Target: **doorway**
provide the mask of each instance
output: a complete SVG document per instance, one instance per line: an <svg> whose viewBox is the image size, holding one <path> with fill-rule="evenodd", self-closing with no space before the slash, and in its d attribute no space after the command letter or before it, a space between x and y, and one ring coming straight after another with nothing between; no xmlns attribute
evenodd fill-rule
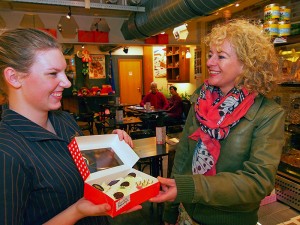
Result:
<svg viewBox="0 0 300 225"><path fill-rule="evenodd" d="M119 73L120 95L120 99L121 103L126 104L139 104L141 100L142 94L141 86L142 82L142 60L140 59L119 59L118 61Z"/></svg>

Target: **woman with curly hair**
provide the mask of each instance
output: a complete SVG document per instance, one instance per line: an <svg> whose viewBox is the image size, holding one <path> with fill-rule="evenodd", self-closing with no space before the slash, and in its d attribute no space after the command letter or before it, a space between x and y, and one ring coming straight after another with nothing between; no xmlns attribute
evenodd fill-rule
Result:
<svg viewBox="0 0 300 225"><path fill-rule="evenodd" d="M271 90L278 74L278 63L274 48L269 36L261 32L259 27L245 20L237 19L224 24L216 25L204 40L209 48L207 64L208 74L208 79L196 90L191 98L193 104L191 108L179 143L177 147L172 172L171 179L158 177L162 185L162 190L159 195L151 199L152 202L166 202L163 219L166 224L239 225L255 225L258 220L257 213L262 199L271 193L274 187L275 178L284 142L284 110L272 100L268 99L265 94Z"/></svg>

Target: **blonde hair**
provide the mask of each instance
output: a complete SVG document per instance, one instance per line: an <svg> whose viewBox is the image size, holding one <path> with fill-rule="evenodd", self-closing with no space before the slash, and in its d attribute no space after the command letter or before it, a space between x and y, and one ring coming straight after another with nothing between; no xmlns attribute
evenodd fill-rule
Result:
<svg viewBox="0 0 300 225"><path fill-rule="evenodd" d="M49 34L41 30L30 28L18 28L16 29L4 31L0 36L0 94L7 98L7 85L4 79L3 74L5 68L10 67L14 68L17 71L22 73L27 74L29 70L35 61L35 57L37 52L49 49L61 49L61 45L57 41L56 39Z"/></svg>
<svg viewBox="0 0 300 225"><path fill-rule="evenodd" d="M218 24L212 29L211 33L206 36L204 42L209 46L215 45L218 51L221 51L221 46L226 39L229 42L235 50L238 58L243 63L243 71L241 75L236 78L236 87L240 88L244 87L251 92L255 91L262 94L270 92L279 75L278 70L278 58L270 36L262 32L262 29L258 26L244 19L236 19L223 24Z"/></svg>

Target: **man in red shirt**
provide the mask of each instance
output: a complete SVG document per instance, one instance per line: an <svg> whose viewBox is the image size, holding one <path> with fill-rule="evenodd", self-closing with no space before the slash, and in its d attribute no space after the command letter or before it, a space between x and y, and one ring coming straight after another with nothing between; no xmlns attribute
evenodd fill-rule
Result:
<svg viewBox="0 0 300 225"><path fill-rule="evenodd" d="M169 90L172 96L171 97L169 100L169 103L166 109L168 110L167 113L169 116L178 119L182 119L183 109L182 103L182 99L177 92L177 88L174 86L170 86Z"/></svg>
<svg viewBox="0 0 300 225"><path fill-rule="evenodd" d="M150 86L151 92L150 92L146 95L144 97L140 103L140 106L145 107L143 106L147 103L145 102L150 102L151 104L152 107L153 105L155 109L166 109L168 105L168 102L166 98L162 93L158 91L157 87L157 83L153 82L152 82Z"/></svg>

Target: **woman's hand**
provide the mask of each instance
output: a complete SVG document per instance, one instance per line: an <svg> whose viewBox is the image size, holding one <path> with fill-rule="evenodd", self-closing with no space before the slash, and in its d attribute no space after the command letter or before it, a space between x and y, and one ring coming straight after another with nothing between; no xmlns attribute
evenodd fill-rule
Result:
<svg viewBox="0 0 300 225"><path fill-rule="evenodd" d="M91 202L83 197L84 198L79 199L75 204L76 209L82 216L82 218L89 216L105 216L107 215L107 211L111 210L111 206L110 205L106 203L97 205Z"/></svg>
<svg viewBox="0 0 300 225"><path fill-rule="evenodd" d="M171 202L175 200L177 196L177 190L176 183L174 179L165 178L161 177L158 177L158 180L161 184L162 189L157 196L154 197L148 200L151 202L157 202L157 203L161 202L170 201Z"/></svg>
<svg viewBox="0 0 300 225"><path fill-rule="evenodd" d="M118 134L120 141L124 140L132 149L133 147L133 142L130 136L123 130L119 129L116 129L111 132L114 134Z"/></svg>
<svg viewBox="0 0 300 225"><path fill-rule="evenodd" d="M77 209L79 213L81 213L83 217L92 216L105 216L107 215L107 211L111 210L111 206L108 204L107 203L96 205L89 201L84 198L80 198L75 204L76 204L76 209ZM140 205L138 205L125 212L123 213L129 213L140 209L143 207Z"/></svg>

